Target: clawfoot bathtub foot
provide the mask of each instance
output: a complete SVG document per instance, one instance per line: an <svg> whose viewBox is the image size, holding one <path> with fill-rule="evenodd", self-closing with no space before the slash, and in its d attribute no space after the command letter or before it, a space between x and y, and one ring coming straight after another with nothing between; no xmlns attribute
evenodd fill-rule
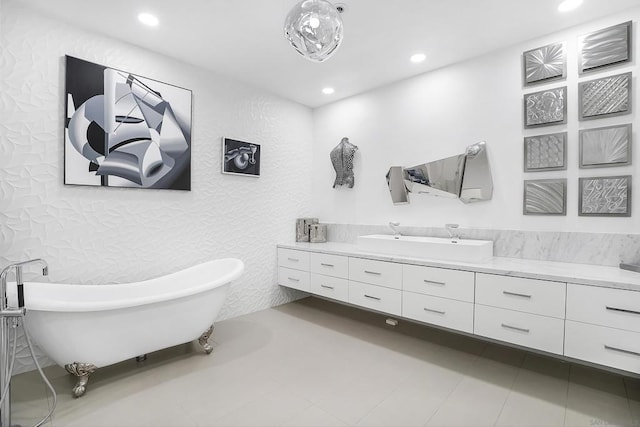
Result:
<svg viewBox="0 0 640 427"><path fill-rule="evenodd" d="M213 350L213 348L208 342L208 340L212 334L214 327L212 324L199 338L198 341L204 350L206 354L210 354Z"/></svg>
<svg viewBox="0 0 640 427"><path fill-rule="evenodd" d="M73 396L77 398L85 394L86 390L86 385L88 381L89 377L97 368L95 365L87 363L81 363L76 362L64 365L67 372L77 377L78 381L73 390Z"/></svg>

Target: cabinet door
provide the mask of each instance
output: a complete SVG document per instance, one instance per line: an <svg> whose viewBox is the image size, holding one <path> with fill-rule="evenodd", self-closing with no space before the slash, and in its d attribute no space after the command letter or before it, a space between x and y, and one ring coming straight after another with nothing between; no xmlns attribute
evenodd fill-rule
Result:
<svg viewBox="0 0 640 427"><path fill-rule="evenodd" d="M288 249L284 248L278 248L278 266L300 270L308 271L310 263L310 256L309 252L305 251Z"/></svg>
<svg viewBox="0 0 640 427"><path fill-rule="evenodd" d="M473 333L473 324L474 308L473 303L453 300L449 299L403 291L402 316L411 319L469 333Z"/></svg>
<svg viewBox="0 0 640 427"><path fill-rule="evenodd" d="M348 302L348 280L319 274L311 273L310 292L324 297L346 302Z"/></svg>
<svg viewBox="0 0 640 427"><path fill-rule="evenodd" d="M474 332L475 334L523 346L563 355L564 333L564 320L551 317L537 315L481 305L475 305Z"/></svg>
<svg viewBox="0 0 640 427"><path fill-rule="evenodd" d="M567 293L567 319L637 332L640 332L640 292L616 289L596 287L572 284L568 284Z"/></svg>
<svg viewBox="0 0 640 427"><path fill-rule="evenodd" d="M565 315L566 283L560 282L522 278L480 273L476 273L476 303L485 305L564 319Z"/></svg>
<svg viewBox="0 0 640 427"><path fill-rule="evenodd" d="M567 320L565 336L565 356L640 374L640 333L593 325Z"/></svg>
<svg viewBox="0 0 640 427"><path fill-rule="evenodd" d="M457 300L461 301L474 302L474 272L410 265L403 265L403 290L407 291Z"/></svg>
<svg viewBox="0 0 640 427"><path fill-rule="evenodd" d="M402 264L389 262L349 257L349 280L367 283L397 289L401 289L402 285Z"/></svg>
<svg viewBox="0 0 640 427"><path fill-rule="evenodd" d="M400 316L402 301L401 291L384 287L357 282L349 281L349 303L357 305L381 312Z"/></svg>
<svg viewBox="0 0 640 427"><path fill-rule="evenodd" d="M304 291L309 292L310 288L310 273L304 271L296 270L284 267L278 267L278 284L288 287Z"/></svg>
<svg viewBox="0 0 640 427"><path fill-rule="evenodd" d="M310 272L341 278L348 278L348 257L344 256L319 253L311 253L310 258Z"/></svg>

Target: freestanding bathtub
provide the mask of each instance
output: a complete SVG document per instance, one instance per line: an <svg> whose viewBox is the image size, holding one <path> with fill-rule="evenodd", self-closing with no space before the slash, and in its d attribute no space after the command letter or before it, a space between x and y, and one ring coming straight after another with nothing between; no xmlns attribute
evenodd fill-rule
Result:
<svg viewBox="0 0 640 427"><path fill-rule="evenodd" d="M84 395L89 375L99 368L165 348L198 339L207 354L213 350L207 342L213 328L213 324L225 300L230 282L240 276L245 269L242 260L229 258L206 262L172 274L141 282L111 285L72 285L66 284L26 282L24 288L27 326L31 335L42 350L59 365L78 377L78 382L73 391L75 398Z"/></svg>

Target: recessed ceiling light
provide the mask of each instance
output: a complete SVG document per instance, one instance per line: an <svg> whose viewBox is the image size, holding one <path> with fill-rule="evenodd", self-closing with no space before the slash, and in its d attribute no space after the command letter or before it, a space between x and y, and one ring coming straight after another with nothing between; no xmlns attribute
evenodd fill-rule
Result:
<svg viewBox="0 0 640 427"><path fill-rule="evenodd" d="M322 92L327 95L333 94L335 92L334 88L328 87L326 87L322 89Z"/></svg>
<svg viewBox="0 0 640 427"><path fill-rule="evenodd" d="M139 21L148 26L156 26L160 23L159 22L158 18L154 15L147 13L140 13L138 16Z"/></svg>
<svg viewBox="0 0 640 427"><path fill-rule="evenodd" d="M410 61L414 63L418 63L422 62L426 59L426 55L421 53L416 53L418 54L415 54L410 57Z"/></svg>
<svg viewBox="0 0 640 427"><path fill-rule="evenodd" d="M559 12L564 12L572 10L576 8L582 4L583 0L564 0L558 7Z"/></svg>

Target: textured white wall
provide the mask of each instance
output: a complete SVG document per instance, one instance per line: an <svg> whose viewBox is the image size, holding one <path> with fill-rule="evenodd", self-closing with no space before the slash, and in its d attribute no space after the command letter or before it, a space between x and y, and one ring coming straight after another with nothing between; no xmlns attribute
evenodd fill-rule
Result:
<svg viewBox="0 0 640 427"><path fill-rule="evenodd" d="M633 166L582 170L578 168L578 129L633 122L635 141L638 133L637 88L639 42L637 37L640 8L633 8L628 13L620 14L425 74L319 108L314 110L313 193L313 212L321 221L354 224L385 224L391 220L400 221L403 225L441 227L446 223L458 223L465 227L554 231L635 232L640 229L640 175L636 172L640 159L640 150L633 147ZM465 205L456 200L412 195L410 205L392 206L384 176L391 165L410 166L462 153L467 145L486 140L494 182L494 195L491 201ZM632 63L578 77L577 37L582 34L634 19ZM605 119L578 122L578 82L627 71L633 71L633 114ZM633 218L594 218L578 217L578 177L620 175L633 174ZM560 41L567 41L568 64L566 81L523 88L521 58L524 51ZM568 171L523 174L523 136L568 131ZM568 85L568 125L523 130L523 93ZM523 179L568 178L567 217L522 216ZM355 187L332 189L334 174L328 153L345 136L361 149L355 164Z"/></svg>
<svg viewBox="0 0 640 427"><path fill-rule="evenodd" d="M0 69L0 267L12 261L41 257L49 261L50 281L93 284L132 282L165 274L206 260L224 257L238 257L246 263L246 272L233 286L220 318L227 318L286 302L294 297L275 284L275 244L293 239L295 218L309 215L311 179L312 114L310 109L172 59L50 20L20 7L19 2L2 0ZM192 192L63 186L64 60L66 54L191 89L193 93L192 146ZM253 178L221 174L221 136L262 143L261 177ZM201 54L216 55L205 48ZM30 273L25 279L36 279Z"/></svg>

